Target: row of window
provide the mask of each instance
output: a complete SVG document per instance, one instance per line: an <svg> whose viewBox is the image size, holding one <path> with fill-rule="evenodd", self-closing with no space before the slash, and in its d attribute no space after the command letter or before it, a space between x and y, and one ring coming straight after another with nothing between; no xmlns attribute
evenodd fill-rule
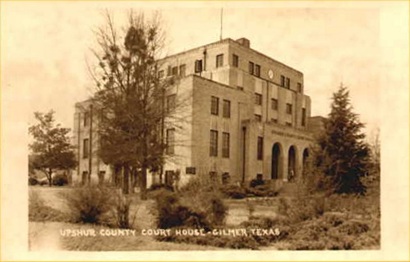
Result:
<svg viewBox="0 0 410 262"><path fill-rule="evenodd" d="M215 157L219 156L218 155L218 131L216 130L210 130L210 156ZM222 132L222 157L225 158L229 158L230 156L230 134L226 132Z"/></svg>
<svg viewBox="0 0 410 262"><path fill-rule="evenodd" d="M231 112L231 104L230 100L223 99L223 105L222 116L225 118L230 118ZM214 115L219 115L219 98L214 96L211 96L211 114Z"/></svg>
<svg viewBox="0 0 410 262"><path fill-rule="evenodd" d="M271 109L274 110L278 110L278 100L276 98L272 98L271 101ZM255 104L258 105L262 105L262 95L257 93L255 93ZM292 104L288 103L286 105L286 113L288 114L292 114Z"/></svg>

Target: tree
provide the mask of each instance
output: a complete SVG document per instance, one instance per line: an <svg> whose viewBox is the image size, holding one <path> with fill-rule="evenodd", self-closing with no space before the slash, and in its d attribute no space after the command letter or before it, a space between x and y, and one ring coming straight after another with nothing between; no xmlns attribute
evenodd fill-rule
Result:
<svg viewBox="0 0 410 262"><path fill-rule="evenodd" d="M357 114L353 113L353 109L350 102L348 89L341 84L338 91L333 94L331 110L325 125L325 131L323 135L319 140L319 144L321 153L317 164L322 167L325 174L330 177L333 190L337 193L353 193L364 194L367 188L361 182L360 177L366 174L368 165L369 149L367 145L364 141L365 135L360 131L365 125L359 121Z"/></svg>
<svg viewBox="0 0 410 262"><path fill-rule="evenodd" d="M52 174L58 170L65 170L74 168L77 164L74 152L68 136L67 136L71 129L61 127L60 124L54 125L54 111L52 110L47 113L34 112L36 120L40 123L38 123L29 127L29 133L34 137L34 142L29 145L31 152L31 156L29 156L29 170L33 169L41 171L46 175L50 187L52 184Z"/></svg>
<svg viewBox="0 0 410 262"><path fill-rule="evenodd" d="M157 15L150 22L141 14L130 13L127 26L123 36L115 28L111 15L106 14L107 26L99 29L96 34L100 51L93 51L99 65L91 72L96 85L96 92L93 99L96 109L100 111L99 116L98 132L100 141L99 155L105 164L109 164L117 170L122 170L124 179L123 192L128 194L129 186L129 178L131 174L140 174L141 199L146 199L147 173L158 171L162 167L164 160L164 150L166 146L164 142L164 135L165 119L175 108L165 110L165 97L169 92L169 88L179 79L175 77L169 78L161 78L158 71L160 66L158 58L163 44L163 35Z"/></svg>

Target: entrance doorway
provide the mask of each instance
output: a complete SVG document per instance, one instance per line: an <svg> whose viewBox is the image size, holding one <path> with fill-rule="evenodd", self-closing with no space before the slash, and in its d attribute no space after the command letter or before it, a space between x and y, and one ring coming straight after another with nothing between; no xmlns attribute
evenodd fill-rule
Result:
<svg viewBox="0 0 410 262"><path fill-rule="evenodd" d="M295 179L296 165L296 151L294 146L292 146L289 148L288 157L288 181L292 181Z"/></svg>
<svg viewBox="0 0 410 262"><path fill-rule="evenodd" d="M280 172L281 168L280 163L281 163L280 158L281 160L281 152L280 145L279 143L275 143L272 148L272 156L271 175L271 179L278 179L279 177Z"/></svg>

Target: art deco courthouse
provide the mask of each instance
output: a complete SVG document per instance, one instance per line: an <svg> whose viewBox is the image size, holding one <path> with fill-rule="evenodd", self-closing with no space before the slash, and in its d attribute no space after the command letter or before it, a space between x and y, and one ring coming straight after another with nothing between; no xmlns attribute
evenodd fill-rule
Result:
<svg viewBox="0 0 410 262"><path fill-rule="evenodd" d="M168 146L166 152L168 156L164 169L166 175L180 169L182 181L199 175L209 175L220 181L245 182L262 175L265 180L286 181L290 174L297 176L301 175L304 162L308 154L308 148L314 139L307 128L311 105L310 98L304 94L303 73L292 68L250 48L250 41L244 37L235 41L230 38L166 57L161 62L160 77L179 75L181 79L167 96L166 103L169 108L173 106L184 97L188 97L182 113L176 110L175 114L181 114L186 121L181 121L180 128L165 128L164 133ZM79 166L77 172L78 178L91 171L91 178L104 174L109 175L112 171L100 162L96 154L92 154L93 159L89 159L96 138L90 137L89 113L81 108L88 108L86 102L76 104L74 140L78 148Z"/></svg>

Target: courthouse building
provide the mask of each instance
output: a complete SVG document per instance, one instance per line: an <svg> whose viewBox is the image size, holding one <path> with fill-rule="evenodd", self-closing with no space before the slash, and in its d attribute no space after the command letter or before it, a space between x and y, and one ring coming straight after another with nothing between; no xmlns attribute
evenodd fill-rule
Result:
<svg viewBox="0 0 410 262"><path fill-rule="evenodd" d="M171 107L183 102L184 107L174 113L179 125L165 126L164 132L167 145L167 159L163 170L166 179L178 170L183 181L195 176L209 176L221 182L247 182L259 176L280 184L287 181L291 177L301 175L305 161L309 154L309 147L313 142L313 136L308 126L311 109L311 100L304 92L304 84L303 73L289 66L275 60L251 48L250 41L245 38L234 40L228 38L161 59L161 68L159 72L161 78L171 77L176 75L180 77L166 97L166 106ZM74 142L77 147L79 164L76 174L79 180L91 173L91 180L104 177L108 178L113 171L99 160L96 147L98 138L92 131L94 124L91 101L76 103L74 134ZM159 174L150 174L149 183L158 180Z"/></svg>

